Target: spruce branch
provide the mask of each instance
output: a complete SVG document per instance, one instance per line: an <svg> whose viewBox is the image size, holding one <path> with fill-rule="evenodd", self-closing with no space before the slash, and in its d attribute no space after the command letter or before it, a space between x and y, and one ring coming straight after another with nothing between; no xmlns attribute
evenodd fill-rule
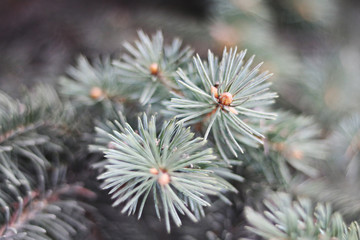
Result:
<svg viewBox="0 0 360 240"><path fill-rule="evenodd" d="M31 156L29 150L23 154L11 155L7 152L0 153L0 185L1 189L0 196L0 239L8 240L13 239L32 239L36 240L43 239L79 239L81 235L89 233L89 222L86 218L84 209L80 202L73 200L69 200L63 199L63 195L90 197L94 197L93 193L76 184L70 185L64 184L66 168L62 166L53 166L50 168L50 160L45 159L41 154L40 150L34 151Z"/></svg>
<svg viewBox="0 0 360 240"><path fill-rule="evenodd" d="M22 100L16 100L4 93L0 91L0 151L10 151L14 148L19 147L24 147L48 143L51 131L55 126L58 130L62 124L64 108L61 103L55 91L52 87L45 85L39 85L32 92L27 92ZM41 133L45 128L49 135L49 137Z"/></svg>
<svg viewBox="0 0 360 240"><path fill-rule="evenodd" d="M198 84L192 79L181 69L178 70L179 78L179 84L185 86L184 96L179 96L172 98L170 103L167 103L169 111L173 113L180 121L188 124L201 123L206 123L206 129L204 137L206 139L211 132L221 156L228 161L228 155L225 150L230 150L233 156L237 156L238 151L243 152L243 148L240 146L242 135L255 142L263 143L264 135L251 126L251 121L262 119L274 119L277 115L261 111L260 107L272 103L277 94L269 92L270 83L264 83L272 75L266 71L259 74L259 69L262 63L258 64L255 68L251 69L254 56L247 61L244 61L246 51L237 52L237 49L230 49L228 53L225 47L220 63L210 50L208 54L208 62L202 61L198 55L193 60L194 66L200 83ZM227 149L223 149L226 144Z"/></svg>
<svg viewBox="0 0 360 240"><path fill-rule="evenodd" d="M286 185L297 175L296 173L302 173L310 177L314 177L319 176L320 172L316 167L321 161L326 159L327 147L322 135L322 130L311 117L299 116L294 115L288 112L282 112L280 111L276 120L268 121L262 125L265 130L265 135L266 139L264 145L254 148L246 148L247 156L244 161L246 166L250 166L258 172L264 175L269 183L279 185L279 183Z"/></svg>
<svg viewBox="0 0 360 240"><path fill-rule="evenodd" d="M26 198L19 202L18 212L11 219L7 224L0 229L0 239L5 240L20 240L27 239L31 240L50 239L61 239L65 240L76 239L85 239L89 232L89 227L92 223L85 216L86 211L80 202L73 200L61 200L57 194L62 193L75 190L71 189L77 186L64 186L43 198L37 199L37 193L34 191L31 198ZM80 191L78 189L74 191Z"/></svg>
<svg viewBox="0 0 360 240"><path fill-rule="evenodd" d="M165 45L162 33L159 31L151 37L151 38L142 31L138 31L139 40L136 41L134 46L127 42L123 45L128 52L129 53L123 55L121 60L116 60L112 63L119 69L119 73L124 80L125 84L129 85L138 96L137 99L143 104L150 102L155 102L169 96L169 91L179 93L179 88L176 83L175 79L176 75L176 70L180 67L185 67L193 53L189 46L182 48L182 43L178 38L174 39L170 45ZM141 85L143 85L141 89L134 89L134 87Z"/></svg>
<svg viewBox="0 0 360 240"><path fill-rule="evenodd" d="M359 113L354 113L349 116L347 116L334 128L332 133L327 140L329 147L329 161L327 161L321 166L322 174L320 178L310 179L301 183L296 186L296 191L301 194L305 194L314 198L320 201L326 201L330 202L345 216L352 219L358 219L358 215L360 211L360 195L358 189L359 175L360 169L359 165L360 159L360 117Z"/></svg>
<svg viewBox="0 0 360 240"><path fill-rule="evenodd" d="M98 58L94 59L92 65L84 56L80 56L77 60L77 65L70 67L67 71L68 76L64 76L60 78L61 93L66 96L71 97L69 98L79 105L91 106L100 103L111 106L111 102L116 103L122 103L130 96L129 92L123 85L120 77L116 70L112 65L109 57Z"/></svg>
<svg viewBox="0 0 360 240"><path fill-rule="evenodd" d="M0 206L0 239L32 239L36 240L51 239L80 239L81 235L89 233L88 226L84 210L77 201L73 201L60 199L60 195L64 189L69 189L68 185L63 184L65 177L66 169L61 162L60 156L65 156L63 150L65 133L64 129L69 116L66 107L61 102L53 88L46 85L39 85L34 89L27 92L21 100L16 100L1 92L0 97ZM74 190L76 186L69 187Z"/></svg>
<svg viewBox="0 0 360 240"><path fill-rule="evenodd" d="M326 239L324 240L341 239L356 240L360 239L360 228L357 222L353 222L348 228L338 212L332 213L331 205L318 203L315 208L312 205L310 200L305 198L300 198L296 201L292 200L291 196L285 193L276 193L264 201L264 203L268 209L263 215L250 208L246 208L246 216L249 222L252 226L247 229L266 239L282 239L287 240L310 239Z"/></svg>
<svg viewBox="0 0 360 240"><path fill-rule="evenodd" d="M223 197L221 193L226 190L236 191L232 186L206 167L214 167L216 157L212 153L212 149L204 149L205 140L198 138L193 138L194 134L184 128L174 120L164 123L159 134L157 133L155 117L151 117L149 122L145 113L142 120L138 119L138 130L134 130L129 124L116 121L117 129L122 132L115 130L110 134L105 130L97 128L101 143L108 141L104 147L97 147L103 150L107 159L105 163L96 166L105 166L105 171L98 178L104 180L103 189L110 189L115 206L124 203L122 213L126 212L130 215L138 211L138 218L140 218L145 204L149 195L153 195L156 213L160 219L160 206L162 207L167 230L170 231L170 216L178 227L181 223L178 212L189 217L192 221L197 221L204 213L203 207L210 206L208 195L216 195Z"/></svg>
<svg viewBox="0 0 360 240"><path fill-rule="evenodd" d="M359 178L360 168L359 164L360 158L360 113L354 113L349 116L345 117L338 125L335 129L332 134L329 138L329 144L331 147L334 158L339 164L344 172L349 181L350 182L355 183Z"/></svg>

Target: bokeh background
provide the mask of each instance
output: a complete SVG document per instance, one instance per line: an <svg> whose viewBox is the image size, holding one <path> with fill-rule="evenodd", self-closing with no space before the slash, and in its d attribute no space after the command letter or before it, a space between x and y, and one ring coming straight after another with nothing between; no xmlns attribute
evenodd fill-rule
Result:
<svg viewBox="0 0 360 240"><path fill-rule="evenodd" d="M274 89L279 92L280 97L277 103L277 107L306 115L312 115L324 130L324 137L329 135L330 130L335 128L343 118L360 111L360 0L167 0L51 0L1 0L0 5L0 89L15 97L21 95L23 86L30 87L41 81L56 85L59 76L64 74L68 66L75 63L77 57L81 54L91 58L99 56L118 56L122 50L122 43L126 40L131 41L137 37L136 31L142 29L149 34L161 29L167 41L179 36L186 44L190 45L202 56L206 56L208 48L220 55L225 46L236 46L240 49L248 49L248 53L256 55L256 61L265 61L264 68L276 74L272 78ZM185 224L186 231L177 228L172 235L167 235L164 229L150 220L138 222L133 218L129 218L115 213L105 193L97 203L102 212L97 220L100 226L94 236L98 239L175 239L191 239L184 236L184 232L199 240L205 235L210 239L212 233L227 228L228 240L243 236L244 220L241 216L242 206L234 206L217 215L216 206L213 214L199 225ZM343 161L333 164L342 168ZM353 188L349 188L349 193L353 193ZM334 138L335 145L339 139Z"/></svg>

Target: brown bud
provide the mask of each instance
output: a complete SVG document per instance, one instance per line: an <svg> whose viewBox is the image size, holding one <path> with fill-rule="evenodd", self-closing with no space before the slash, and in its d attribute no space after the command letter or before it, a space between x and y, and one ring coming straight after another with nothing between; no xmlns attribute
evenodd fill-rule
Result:
<svg viewBox="0 0 360 240"><path fill-rule="evenodd" d="M90 92L90 96L91 98L96 100L102 97L103 96L103 92L101 88L97 87L92 87L94 88L91 88Z"/></svg>
<svg viewBox="0 0 360 240"><path fill-rule="evenodd" d="M301 160L303 157L303 152L300 150L295 149L294 151L293 149L292 156L293 157L296 159Z"/></svg>
<svg viewBox="0 0 360 240"><path fill-rule="evenodd" d="M274 150L277 151L282 152L285 148L285 144L281 142L277 143L274 143L273 146Z"/></svg>
<svg viewBox="0 0 360 240"><path fill-rule="evenodd" d="M151 174L156 175L158 175L159 171L155 168L150 168L150 170L149 170Z"/></svg>
<svg viewBox="0 0 360 240"><path fill-rule="evenodd" d="M218 91L217 87L212 86L211 89L211 94L214 95L215 98L218 98L219 96L217 91Z"/></svg>
<svg viewBox="0 0 360 240"><path fill-rule="evenodd" d="M170 183L170 176L169 174L165 172L166 173L163 173L159 176L158 181L158 183L162 186L166 185Z"/></svg>
<svg viewBox="0 0 360 240"><path fill-rule="evenodd" d="M149 68L151 74L154 75L158 75L159 71L159 67L157 63L152 63Z"/></svg>
<svg viewBox="0 0 360 240"><path fill-rule="evenodd" d="M224 105L228 106L233 102L233 98L231 93L227 92L225 92L221 94L219 100L220 103Z"/></svg>

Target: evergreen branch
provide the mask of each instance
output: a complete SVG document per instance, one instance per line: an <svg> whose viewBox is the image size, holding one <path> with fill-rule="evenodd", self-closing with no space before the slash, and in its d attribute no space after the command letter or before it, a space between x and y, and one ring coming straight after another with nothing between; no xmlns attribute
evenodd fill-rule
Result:
<svg viewBox="0 0 360 240"><path fill-rule="evenodd" d="M321 166L322 174L322 178L309 179L295 187L299 193L308 195L320 201L327 201L332 203L345 216L356 220L360 211L360 195L358 190L359 174L360 169L359 166L360 156L359 152L360 148L360 116L358 113L354 113L349 116L346 116L334 129L328 139L329 151L329 160Z"/></svg>
<svg viewBox="0 0 360 240"><path fill-rule="evenodd" d="M211 131L218 149L224 159L228 161L228 155L222 146L226 146L234 156L237 156L237 152L244 152L240 145L242 141L241 136L246 136L253 141L263 143L264 136L247 123L249 120L254 121L257 119L274 119L276 115L258 110L260 106L272 103L277 94L268 92L268 84L264 83L271 75L266 72L258 74L261 63L252 69L250 67L253 61L254 57L250 58L246 63L244 59L246 51L237 52L236 48L227 52L225 48L220 63L210 50L208 54L208 62L202 61L198 55L193 60L196 71L199 84L195 81L190 79L183 70L179 69L178 73L180 78L179 84L184 86L184 96L180 96L171 99L171 102L167 103L169 111L184 122L207 124L205 139Z"/></svg>
<svg viewBox="0 0 360 240"><path fill-rule="evenodd" d="M0 229L0 240L15 240L30 239L34 240L45 239L61 239L66 240L84 238L89 234L89 228L90 222L85 215L86 210L81 204L81 203L74 200L63 200L59 199L59 195L76 191L85 193L87 197L93 194L87 190L82 189L77 186L73 186L65 185L47 195L46 197L38 198L39 197L37 192L32 192L31 197L19 201L19 206L16 207L17 211L13 215L8 223Z"/></svg>
<svg viewBox="0 0 360 240"><path fill-rule="evenodd" d="M294 170L311 177L315 177L319 175L319 171L315 167L321 160L325 160L327 155L327 148L325 140L322 139L322 130L310 117L298 116L285 112L279 112L277 119L263 124L263 127L266 131L266 139L264 145L260 148L246 148L247 156L244 161L246 165L250 166L258 172L263 174L268 182L272 184L277 184L282 183L286 185L294 178Z"/></svg>
<svg viewBox="0 0 360 240"><path fill-rule="evenodd" d="M339 213L332 213L331 206L328 204L322 204L318 203L314 209L309 199L300 198L296 201L292 201L291 197L287 194L283 193L278 193L273 195L268 199L264 201L264 202L268 210L261 214L248 207L246 210L246 216L249 222L252 226L247 229L266 239L282 239L287 240L310 239L347 239L355 240L360 239L360 229L358 223L354 221L348 228Z"/></svg>
<svg viewBox="0 0 360 240"><path fill-rule="evenodd" d="M64 200L59 199L63 195L81 195L85 197L93 197L93 193L77 185L65 185L62 183L65 178L66 168L53 166L49 171L49 165L50 161L43 156L40 150L33 148L32 152L29 150L10 155L8 152L0 153L0 178L5 180L0 182L1 189L0 196L0 239L36 239L78 239L81 234L88 233L88 228L86 227L89 223L84 214L84 209L76 201ZM50 177L48 173L52 173Z"/></svg>
<svg viewBox="0 0 360 240"><path fill-rule="evenodd" d="M343 166L342 169L349 180L349 182L356 182L359 178L360 169L359 165L360 153L360 113L354 113L346 117L341 121L332 134L329 139L329 144L332 150L332 155L335 161L339 162L340 166Z"/></svg>
<svg viewBox="0 0 360 240"><path fill-rule="evenodd" d="M59 130L64 116L64 109L54 89L45 85L39 85L34 91L27 94L22 101L16 100L2 92L0 92L0 151L9 151L17 146L24 147L47 143L50 137L41 134L42 129L47 128L48 134L53 131L56 125Z"/></svg>
<svg viewBox="0 0 360 240"><path fill-rule="evenodd" d="M134 46L127 42L123 45L128 52L129 53L123 55L121 60L112 62L119 70L119 74L123 77L124 81L133 91L138 97L140 103L144 104L168 97L170 91L177 93L180 93L175 80L176 74L176 70L180 67L185 67L193 52L189 47L181 48L181 41L178 39L174 39L171 45L164 45L163 34L159 31L155 34L151 38L142 31L138 31L139 40L135 41L135 46ZM135 87L143 84L147 87L143 88L137 88Z"/></svg>
<svg viewBox="0 0 360 240"><path fill-rule="evenodd" d="M36 240L43 239L77 239L85 233L89 233L88 228L84 226L88 224L83 209L76 201L60 200L60 194L70 186L57 187L64 181L66 169L61 166L59 158L63 144L60 140L65 134L59 134L63 129L67 117L67 111L61 102L53 88L40 84L34 91L30 92L21 100L15 100L3 93L0 93L0 130L1 134L0 149L0 239L32 239ZM78 187L74 186L67 193L71 192Z"/></svg>
<svg viewBox="0 0 360 240"><path fill-rule="evenodd" d="M129 124L116 121L113 122L121 132L114 130L112 134L106 135L107 131L98 128L97 132L101 135L99 143L109 142L104 146L108 146L111 140L111 148L93 146L93 148L103 150L107 159L106 163L95 166L100 167L105 166L105 172L98 177L104 180L103 189L110 189L110 193L115 200L114 207L124 202L123 213L134 214L137 209L139 219L146 201L151 191L155 202L155 208L160 219L159 208L160 203L163 208L167 230L170 231L170 216L177 226L181 225L181 221L177 212L187 216L195 222L203 212L203 207L210 205L207 195L219 195L221 191L227 190L236 191L232 186L220 177L215 175L213 171L206 168L206 166L213 166L216 157L212 155L212 149L203 149L205 142L200 138L193 138L194 134L174 121L165 122L159 134L157 134L156 125L154 116L149 122L145 114L142 120L138 119L138 131L133 130Z"/></svg>
<svg viewBox="0 0 360 240"><path fill-rule="evenodd" d="M131 96L126 87L122 84L122 80L117 71L111 64L111 61L109 57L99 58L95 59L92 65L84 56L79 56L76 67L70 67L67 71L68 77L63 76L60 80L61 90L62 94L71 98L77 104L88 106L94 105L100 102L105 105L109 102L114 102L121 103Z"/></svg>

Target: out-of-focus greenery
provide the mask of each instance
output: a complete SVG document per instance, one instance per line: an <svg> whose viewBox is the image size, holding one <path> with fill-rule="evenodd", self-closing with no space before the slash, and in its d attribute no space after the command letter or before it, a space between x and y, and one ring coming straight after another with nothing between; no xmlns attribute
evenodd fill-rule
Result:
<svg viewBox="0 0 360 240"><path fill-rule="evenodd" d="M174 37L181 37L186 45L191 45L201 57L205 57L208 49L219 55L225 46L237 46L265 62L260 70L273 72L271 89L279 93L274 109L282 109L277 120L268 123L261 121L255 129L266 129L264 146L253 144L251 148L245 147L245 154L239 154L237 162L243 164L228 170L241 175L242 183L233 183L240 193L228 197L236 205L231 207L216 203L200 224L202 228L194 235L196 225L183 221L184 227L175 231L170 235L162 235L165 231L153 220L154 213L145 208L143 222L130 225L113 210L99 222L101 228L111 230L102 234L111 240L119 226L126 226L135 240L137 234L143 238L150 232L162 239L233 239L254 236L242 227L247 224L242 210L246 204L259 211L263 209L262 198L274 190L282 190L295 195L305 195L315 201L328 202L344 216L347 224L358 219L360 202L357 183L359 178L359 120L360 32L359 4L355 1L315 0L216 0L186 2L158 0L132 2L128 1L78 2L64 1L58 4L50 4L43 1L16 6L11 3L2 3L3 8L17 18L3 14L0 29L3 35L0 40L0 87L11 95L20 93L17 89L20 82L30 85L39 80L56 83L58 75L65 75L63 82L66 86L63 97L78 103L77 114L66 104L59 104L59 99L45 99L38 95L41 103L47 102L51 109L44 107L37 108L39 102L33 102L31 106L15 103L13 99L8 106L17 110L12 114L1 116L3 133L8 134L11 124L18 124L19 128L9 131L16 137L7 139L0 146L2 153L26 148L25 154L34 153L27 148L34 144L59 149L64 147L57 139L59 133L67 133L76 129L90 129L94 123L113 117L120 109L132 123L140 111L159 112L163 106L142 106L130 101L126 109L124 99L118 96L142 93L143 89L137 84L131 84L131 91L123 86L116 87L119 72L109 59L116 59L124 40L132 41L139 27L149 33L162 29L165 45ZM292 215L294 204L290 203L276 210L277 219L267 216L266 224L274 224L282 217ZM90 130L86 134L78 133L80 146L94 137ZM65 69L81 53L91 58L79 58L77 66L65 74ZM88 181L88 168L83 168L84 175L79 174L76 179ZM248 215L251 225L260 217L253 212ZM293 234L298 233L303 233L304 229L301 225L292 227ZM348 231L357 235L358 225L354 222ZM343 236L349 236L342 222L337 227L342 230ZM319 231L330 233L312 222L310 226ZM50 133L47 128L49 123L58 128ZM93 56L98 54L112 55L91 60ZM79 153L74 153L78 159L89 158ZM34 109L35 113L23 111L24 107ZM37 120L49 115L46 123ZM27 128L23 126L32 121L36 123ZM283 227L293 222L280 221ZM81 124L73 121L74 117L82 120ZM193 69L183 66L190 75ZM91 154L89 159L100 158ZM168 97L168 93L155 101ZM42 92L54 91L42 88ZM306 219L312 218L313 214L308 214ZM14 121L6 122L8 116ZM228 212L235 211L238 217Z"/></svg>

